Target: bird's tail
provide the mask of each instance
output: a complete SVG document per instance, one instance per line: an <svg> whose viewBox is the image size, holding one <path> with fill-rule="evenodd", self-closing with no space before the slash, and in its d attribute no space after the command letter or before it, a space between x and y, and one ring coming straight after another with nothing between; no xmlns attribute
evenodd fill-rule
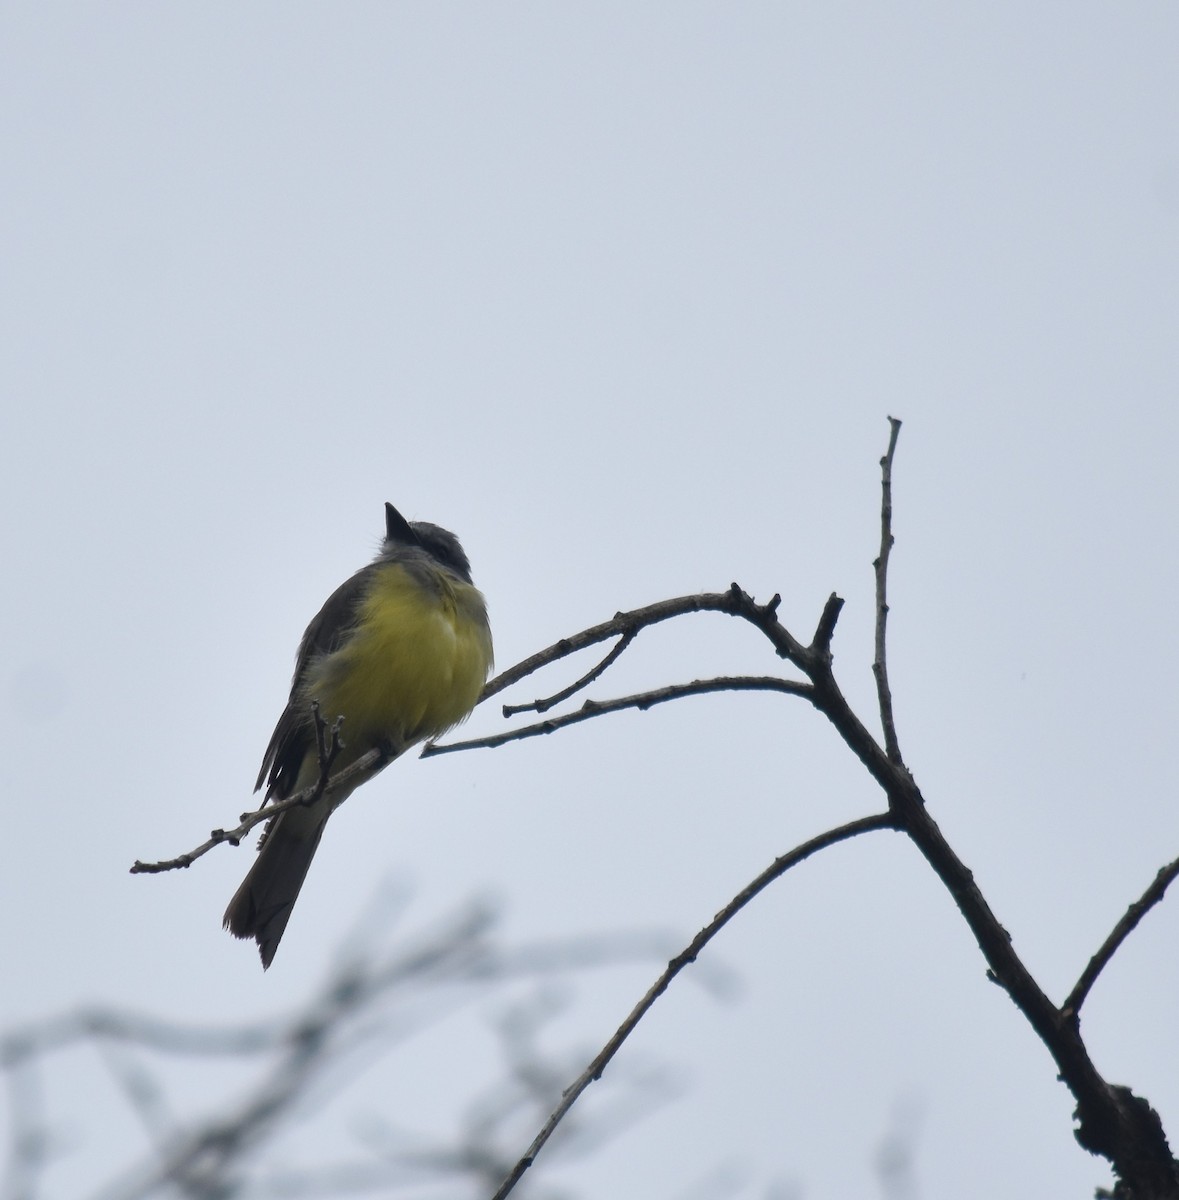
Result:
<svg viewBox="0 0 1179 1200"><path fill-rule="evenodd" d="M254 938L257 942L263 967L268 968L272 961L317 848L330 811L325 805L321 810L292 809L280 814L268 828L262 840L257 858L230 903L224 915L224 927L238 938Z"/></svg>

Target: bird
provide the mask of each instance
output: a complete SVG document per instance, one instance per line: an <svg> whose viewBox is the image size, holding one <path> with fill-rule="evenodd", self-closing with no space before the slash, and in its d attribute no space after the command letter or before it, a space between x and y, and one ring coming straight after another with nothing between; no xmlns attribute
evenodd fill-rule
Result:
<svg viewBox="0 0 1179 1200"><path fill-rule="evenodd" d="M296 805L270 818L260 839L257 858L225 911L223 925L233 936L256 941L264 970L270 967L330 815L357 787L414 744L439 736L466 719L477 703L493 663L493 647L485 599L472 582L469 562L456 535L429 522L407 521L392 504L385 503L385 539L375 559L337 587L307 627L298 648L289 699L268 743L254 791L266 786L265 803L281 801L317 783L321 768L314 706L330 728L339 717L342 746L331 768L335 775L375 748L383 752L377 765L306 806Z"/></svg>

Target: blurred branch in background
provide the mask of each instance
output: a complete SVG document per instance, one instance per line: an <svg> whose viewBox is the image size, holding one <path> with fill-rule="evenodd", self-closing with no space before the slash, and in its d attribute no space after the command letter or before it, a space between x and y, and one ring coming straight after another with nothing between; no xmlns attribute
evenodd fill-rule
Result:
<svg viewBox="0 0 1179 1200"><path fill-rule="evenodd" d="M8 1150L0 1200L45 1200L65 1194L99 1200L176 1197L182 1200L229 1200L244 1196L284 1200L324 1200L372 1194L486 1198L513 1168L521 1139L561 1100L566 1081L580 1070L592 1052L583 1046L556 1051L542 1044L546 1033L571 1008L575 974L666 958L672 944L666 935L630 931L508 946L499 933L496 913L487 903L469 902L412 939L400 938L396 954L381 951L378 931L388 932L396 901L386 896L348 940L318 991L288 1012L234 1026L196 1026L114 1007L90 1006L0 1035L0 1066L7 1086ZM355 1154L340 1156L340 1138L325 1136L321 1121L328 1103L360 1074L392 1059L391 1079L399 1068L396 1056L414 1038L482 1003L481 1029L497 1048L499 1069L483 1088L467 1084L467 1101L455 1101L448 1130L434 1133L370 1106L351 1122ZM71 1139L57 1113L49 1061L78 1048L94 1051L120 1105L87 1106L87 1141L106 1142L115 1107L139 1122L145 1147L139 1157L82 1192L55 1187L54 1172L70 1164ZM550 1165L587 1158L683 1090L679 1072L662 1064L632 1060L613 1076L594 1110L569 1114L551 1141ZM806 1191L797 1183L761 1184L747 1167L725 1159L726 1147L717 1145L718 1165L673 1200L802 1200ZM912 1200L912 1138L900 1129L877 1156L876 1171L885 1200ZM199 1086L201 1112L182 1113L172 1093L190 1091L194 1067L222 1064L226 1078L219 1086ZM734 995L734 978L712 964L692 976L720 999ZM535 1200L573 1200L574 1194L537 1176L519 1188ZM478 1063L467 1042L454 1039L462 1076L474 1077ZM307 1129L296 1162L286 1161L283 1143Z"/></svg>
<svg viewBox="0 0 1179 1200"><path fill-rule="evenodd" d="M924 1105L911 1096L898 1101L892 1114L889 1129L878 1144L875 1160L877 1173L885 1200L917 1200L918 1194L915 1165L918 1137L924 1116Z"/></svg>
<svg viewBox="0 0 1179 1200"><path fill-rule="evenodd" d="M322 986L302 1005L286 1013L232 1027L187 1025L118 1008L90 1007L13 1030L0 1039L0 1065L8 1088L9 1148L0 1193L4 1200L43 1200L52 1195L51 1176L70 1153L56 1126L54 1091L47 1084L50 1057L79 1046L94 1047L122 1104L140 1124L146 1149L139 1158L84 1194L98 1200L124 1200L169 1195L201 1200L239 1196L334 1197L380 1189L445 1187L447 1195L487 1195L510 1169L520 1137L559 1100L563 1080L586 1060L589 1051L555 1054L540 1050L540 1034L566 1006L574 975L666 957L669 940L651 933L622 932L511 945L504 942L492 907L472 901L388 953L377 947L371 934L350 939ZM499 1007L490 1026L503 1063L498 1077L485 1091L467 1083L468 1102L445 1135L408 1130L381 1111L366 1118L352 1159L284 1168L267 1152L310 1111L318 1118L328 1100L378 1061L397 1053L410 1039L494 996ZM558 1145L563 1155L586 1154L668 1097L674 1088L666 1070L635 1070L618 1080L605 1105L563 1133ZM222 1061L237 1082L221 1087L221 1099L209 1101L215 1089L202 1089L202 1112L181 1112L171 1098L195 1060ZM91 1134L101 1140L109 1111L95 1111ZM557 1192L536 1190L533 1196L557 1197ZM387 901L381 926L390 927Z"/></svg>

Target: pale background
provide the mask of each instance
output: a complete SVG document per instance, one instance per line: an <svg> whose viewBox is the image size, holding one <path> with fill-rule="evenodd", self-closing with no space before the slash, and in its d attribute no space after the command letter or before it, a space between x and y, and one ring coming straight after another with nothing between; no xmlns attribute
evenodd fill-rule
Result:
<svg viewBox="0 0 1179 1200"><path fill-rule="evenodd" d="M249 851L222 848L187 873L129 876L132 859L177 854L245 808L305 621L379 542L384 501L459 531L489 600L501 666L625 607L739 580L807 638L830 590L848 599L834 648L845 691L870 718L871 574L887 413L900 416L891 660L902 745L933 810L1043 984L1059 1000L1126 905L1179 849L1176 791L1176 445L1179 434L1179 10L1172 4L258 4L124 5L8 4L0 12L3 586L4 837L0 846L0 1023L8 1027L92 998L210 1022L278 1011L306 997L381 880L411 880L418 923L476 890L501 897L511 937L651 926L686 938L778 852L881 801L864 772L810 709L780 696L715 697L592 723L543 742L393 767L335 819L273 970L219 928ZM678 1197L720 1170L732 1195L875 1195L878 1143L912 1112L921 1196L1085 1196L1108 1177L1071 1139L1069 1098L1044 1050L985 971L967 928L913 850L884 834L826 854L762 896L709 951L742 981L727 1003L682 978L618 1061L672 1063L686 1089L592 1160L545 1176L583 1196ZM1174 898L1149 917L1094 989L1083 1023L1098 1068L1148 1097L1179 1137L1179 908ZM100 1067L79 1054L60 1069L63 1158L52 1195L84 1196L144 1145ZM438 1121L468 1094L461 1040L376 1072L288 1151L297 1158L373 1110ZM642 640L599 696L720 671L776 669L753 631L703 615ZM655 974L654 962L587 985L553 1044L600 1044ZM216 1112L216 1092L183 1099Z"/></svg>

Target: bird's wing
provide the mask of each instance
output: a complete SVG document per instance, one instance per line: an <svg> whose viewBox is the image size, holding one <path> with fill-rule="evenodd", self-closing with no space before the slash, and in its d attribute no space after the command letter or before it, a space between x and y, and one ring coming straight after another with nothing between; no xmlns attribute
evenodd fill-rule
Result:
<svg viewBox="0 0 1179 1200"><path fill-rule="evenodd" d="M370 564L354 574L331 595L307 627L299 646L289 701L278 722L265 753L255 790L267 784L266 799L282 799L292 794L301 767L308 751L315 748L315 734L308 699L300 690L310 665L314 660L339 648L353 631L360 607L377 565ZM332 714L321 714L330 722Z"/></svg>

